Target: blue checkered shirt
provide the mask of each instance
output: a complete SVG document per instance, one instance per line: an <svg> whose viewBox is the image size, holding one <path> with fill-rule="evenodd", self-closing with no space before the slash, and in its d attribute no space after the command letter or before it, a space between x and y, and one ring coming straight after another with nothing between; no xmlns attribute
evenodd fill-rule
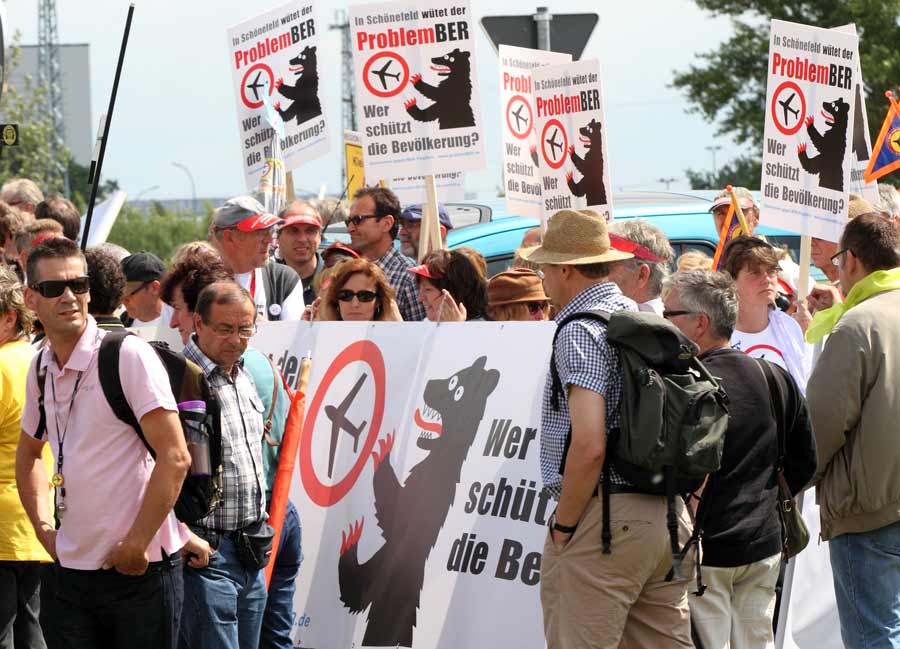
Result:
<svg viewBox="0 0 900 649"><path fill-rule="evenodd" d="M393 287L396 293L396 299L400 313L405 321L419 321L425 318L425 309L418 299L418 291L414 275L408 270L415 265L411 260L400 253L392 244L386 253L381 257L373 262L377 266L383 271L389 284Z"/></svg>
<svg viewBox="0 0 900 649"><path fill-rule="evenodd" d="M196 343L195 336L191 337L183 352L186 357L199 365L219 401L221 413L222 451L223 456L222 497L212 514L196 524L200 527L223 531L234 531L257 522L265 516L265 480L263 474L262 442L263 434L263 406L251 377L243 368L243 360L238 361L230 376L202 352Z"/></svg>
<svg viewBox="0 0 900 649"><path fill-rule="evenodd" d="M573 384L603 395L606 402L606 433L619 425L620 416L619 411L623 382L618 351L607 343L606 336L606 325L596 321L579 319L566 324L558 335L554 349L555 363L563 389L559 399L559 411L551 407L552 379L549 371L545 384L542 405L540 460L544 490L557 500L560 496L562 476L560 471L566 440L571 426L567 398L567 387ZM560 311L556 318L557 323L575 312L594 310L615 311L624 310L637 311L637 303L625 297L613 282L604 282L585 289ZM612 468L609 478L612 484L628 485Z"/></svg>

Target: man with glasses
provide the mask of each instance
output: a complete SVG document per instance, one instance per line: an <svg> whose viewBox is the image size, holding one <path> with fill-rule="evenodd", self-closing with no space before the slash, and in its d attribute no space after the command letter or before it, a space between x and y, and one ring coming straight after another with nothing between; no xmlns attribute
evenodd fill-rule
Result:
<svg viewBox="0 0 900 649"><path fill-rule="evenodd" d="M213 551L206 566L186 567L184 577L184 622L181 627L179 646L185 649L235 649L258 646L267 596L263 569L242 561L241 550L247 535L266 534L266 493L262 449L264 408L251 377L244 368L241 358L257 328L257 312L253 299L247 291L232 281L218 281L204 288L199 295L194 315L194 332L184 350L184 355L201 367L220 405L223 452L223 491L219 504L212 514L191 529L209 544Z"/></svg>
<svg viewBox="0 0 900 649"><path fill-rule="evenodd" d="M372 262L383 271L388 282L395 290L397 304L404 321L417 321L425 318L425 308L419 301L415 277L407 271L416 264L404 256L393 246L399 230L400 203L395 194L387 188L377 187L365 187L357 192L345 223L351 238L351 246L358 254Z"/></svg>
<svg viewBox="0 0 900 649"><path fill-rule="evenodd" d="M777 514L778 488L776 465L779 455L779 434L785 440L784 476L792 494L799 493L816 469L816 449L805 402L795 381L786 371L769 363L780 393L773 396L758 361L731 347L730 341L738 316L738 296L735 283L727 273L692 271L674 274L666 283L665 316L699 347L701 361L720 382L729 397L729 417L720 470L707 478L694 522L703 530L702 575L707 588L702 596L690 596L692 624L704 647L725 647L740 648L773 646L772 622L776 599L775 589L781 565L782 536L781 523ZM791 428L780 431L771 406L775 397L782 401Z"/></svg>
<svg viewBox="0 0 900 649"><path fill-rule="evenodd" d="M300 320L304 311L303 286L297 273L289 266L278 263L269 257L276 227L281 224L281 219L266 212L264 207L252 197L242 196L230 199L215 210L211 230L211 241L219 250L227 266L232 270L236 282L250 293L260 318L271 320Z"/></svg>
<svg viewBox="0 0 900 649"><path fill-rule="evenodd" d="M137 252L123 259L121 265L126 281L122 302L127 311L122 317L123 323L130 327L167 325L172 319L172 308L161 299L161 281L166 272L166 267L160 258L149 252Z"/></svg>
<svg viewBox="0 0 900 649"><path fill-rule="evenodd" d="M900 235L895 224L878 214L862 214L846 224L834 256L845 301L815 315L807 331L808 342L815 343L828 336L808 383L807 396L819 453L819 467L815 480L821 519L821 539L828 542L843 643L849 649L865 647L897 647L900 634L900 501L900 446L897 442L897 423L900 419L900 401L897 397L897 369L900 356Z"/></svg>
<svg viewBox="0 0 900 649"><path fill-rule="evenodd" d="M41 623L48 647L82 648L102 646L171 647L177 638L183 589L180 550L198 552L197 540L177 520L172 510L190 462L167 373L154 349L135 335L122 341L119 371L123 394L140 423L146 442L155 451L155 462L137 433L112 412L99 383L98 358L104 333L87 311L89 284L84 256L74 242L59 236L36 245L27 259L29 283L23 299L42 321L48 341L29 369L23 418L16 459L16 480L21 500L42 545L56 562L44 578L45 588ZM48 441L53 454L53 474L48 476L41 454ZM52 511L47 497L47 484L55 487L55 507Z"/></svg>

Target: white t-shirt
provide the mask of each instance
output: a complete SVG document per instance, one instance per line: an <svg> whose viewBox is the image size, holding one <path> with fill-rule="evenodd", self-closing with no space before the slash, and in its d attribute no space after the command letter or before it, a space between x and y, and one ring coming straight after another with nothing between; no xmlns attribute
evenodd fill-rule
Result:
<svg viewBox="0 0 900 649"><path fill-rule="evenodd" d="M132 327L159 326L167 327L170 325L174 310L171 306L164 302L163 301L160 315L156 319L146 322L140 320L136 318L133 319Z"/></svg>
<svg viewBox="0 0 900 649"><path fill-rule="evenodd" d="M730 341L732 348L743 352L754 358L761 358L774 363L787 370L785 355L780 342L776 339L770 322L765 329L757 333L748 333L734 330Z"/></svg>
<svg viewBox="0 0 900 649"><path fill-rule="evenodd" d="M298 281L296 286L280 306L277 313L267 313L267 302L263 278L263 268L258 268L252 271L235 275L235 281L249 292L253 298L256 306L258 317L262 320L276 321L281 320L301 320L304 311L303 290L302 281ZM273 310L276 310L276 305L273 305ZM255 281L252 280L255 273Z"/></svg>

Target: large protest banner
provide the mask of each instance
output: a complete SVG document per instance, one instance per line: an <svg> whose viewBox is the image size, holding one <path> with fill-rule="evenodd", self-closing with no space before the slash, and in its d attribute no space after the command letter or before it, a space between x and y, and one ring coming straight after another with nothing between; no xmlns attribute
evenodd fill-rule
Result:
<svg viewBox="0 0 900 649"><path fill-rule="evenodd" d="M545 222L555 211L567 208L596 210L608 220L612 218L612 197L609 164L605 134L606 124L603 109L599 61L587 60L561 65L533 68L536 132L542 188L542 218Z"/></svg>
<svg viewBox="0 0 900 649"><path fill-rule="evenodd" d="M760 206L761 223L832 241L838 241L847 219L851 161L851 123L858 66L858 38L853 34L773 20L771 24Z"/></svg>
<svg viewBox="0 0 900 649"><path fill-rule="evenodd" d="M277 137L285 169L289 171L326 153L329 147L325 116L320 98L317 52L318 36L321 26L317 18L314 1L294 1L230 28L227 34L237 111L242 159L247 190L256 190L263 177L277 161L277 151L273 152L273 138ZM280 118L283 123L283 136L277 135L278 124L272 123Z"/></svg>
<svg viewBox="0 0 900 649"><path fill-rule="evenodd" d="M367 179L386 179L472 170L484 167L484 150L475 57L475 27L468 2L464 0L426 0L350 6L349 15L356 83L358 115L364 147L364 161Z"/></svg>
<svg viewBox="0 0 900 649"><path fill-rule="evenodd" d="M571 63L571 55L561 53L502 45L498 46L500 85L501 125L503 135L504 159L504 185L507 211L511 214L535 218L541 218L541 181L535 124L532 70L538 67Z"/></svg>

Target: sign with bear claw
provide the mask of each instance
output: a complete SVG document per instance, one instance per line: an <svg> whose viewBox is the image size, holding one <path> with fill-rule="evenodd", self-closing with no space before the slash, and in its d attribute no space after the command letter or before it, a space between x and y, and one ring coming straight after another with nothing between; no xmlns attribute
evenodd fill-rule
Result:
<svg viewBox="0 0 900 649"><path fill-rule="evenodd" d="M468 1L453 2L426 0L350 6L349 17L356 83L357 102L366 178L372 180L467 171L483 167L485 163L475 57L475 29Z"/></svg>
<svg viewBox="0 0 900 649"><path fill-rule="evenodd" d="M592 209L609 220L613 217L610 172L606 141L608 133L603 109L599 62L595 59L559 65L539 67L532 70L537 149L541 180L542 223L560 209Z"/></svg>
<svg viewBox="0 0 900 649"><path fill-rule="evenodd" d="M855 34L772 20L771 24L761 189L760 219L763 224L831 241L838 241L847 219L856 84L858 73L858 40Z"/></svg>
<svg viewBox="0 0 900 649"><path fill-rule="evenodd" d="M317 47L320 26L313 1L300 2L294 1L230 28L227 35L236 102L242 162L247 189L251 191L259 190L264 174L279 156L278 147L273 147L273 139L278 137L285 170L289 171L328 152L329 146L325 117L320 98Z"/></svg>

